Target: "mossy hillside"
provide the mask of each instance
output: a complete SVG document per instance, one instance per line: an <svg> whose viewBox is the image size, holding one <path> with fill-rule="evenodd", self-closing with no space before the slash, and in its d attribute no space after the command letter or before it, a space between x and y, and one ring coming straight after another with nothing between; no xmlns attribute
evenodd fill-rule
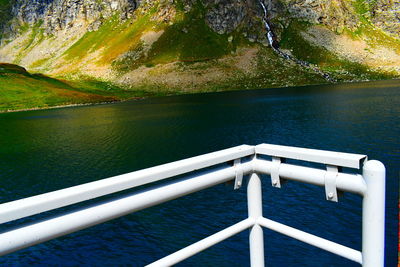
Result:
<svg viewBox="0 0 400 267"><path fill-rule="evenodd" d="M219 35L209 28L204 19L205 9L201 1L197 1L189 12L185 13L181 1L175 2L174 19L169 23L153 19L160 13L161 6L156 3L143 14L138 11L135 19L121 23L118 13L103 23L98 30L87 33L64 53L64 59L69 62L74 61L78 63L90 53L101 51L94 63L100 65L112 65L117 72L124 73L143 65L150 66L178 61L187 62L203 61L220 58L235 51L239 44L246 43L239 30L229 34ZM162 35L149 47L141 40L142 36L150 31L155 32L163 31Z"/></svg>
<svg viewBox="0 0 400 267"><path fill-rule="evenodd" d="M382 72L371 70L368 66L355 62L340 58L338 56L324 48L312 45L301 36L300 33L312 25L302 22L296 21L292 21L290 25L285 29L282 35L281 47L292 51L293 55L300 59L319 66L323 71L330 72L338 81L359 80L374 80L389 79L397 77L394 74L386 72Z"/></svg>
<svg viewBox="0 0 400 267"><path fill-rule="evenodd" d="M14 62L19 65L21 61L33 48L34 50L35 46L43 41L45 37L44 34L44 29L41 27L44 21L40 20L37 23L32 26L31 27L25 24L20 27L20 33L24 33L28 34L28 38L26 39L24 43L21 44L20 50Z"/></svg>
<svg viewBox="0 0 400 267"><path fill-rule="evenodd" d="M113 64L115 69L123 73L134 69L142 65L150 67L159 64L164 64L172 62L186 62L189 64L195 62L212 60L220 58L235 51L239 44L246 43L238 30L230 34L220 35L211 30L206 24L204 19L205 13L205 9L200 0L194 4L189 12L184 12L182 1L176 1L176 12L173 24L163 25L164 32L160 37L150 48L146 47L140 42L126 53L127 56L122 57Z"/></svg>
<svg viewBox="0 0 400 267"><path fill-rule="evenodd" d="M376 47L380 46L390 48L388 49L393 49L396 53L400 53L400 39L394 37L387 34L382 30L373 26L368 20L366 23L361 23L357 29L353 31L347 28L345 32L355 40L361 39L365 41L372 47Z"/></svg>
<svg viewBox="0 0 400 267"><path fill-rule="evenodd" d="M43 69L47 69L43 66L45 66L47 62L51 61L52 58L50 57L43 57L45 58L41 58L35 61L31 64L29 66L30 69L37 69L39 68L43 70Z"/></svg>
<svg viewBox="0 0 400 267"><path fill-rule="evenodd" d="M130 89L126 87L119 86L111 82L99 80L89 76L80 76L80 79L69 80L68 83L70 85L77 91L84 93L88 93L102 96L107 97L111 97L117 100L125 100L146 97L158 96L162 96L172 94L167 90L163 92L149 88L146 86L138 86L133 89Z"/></svg>
<svg viewBox="0 0 400 267"><path fill-rule="evenodd" d="M119 56L122 53L126 52L130 47L135 45L143 32L147 29L151 29L153 25L149 21L150 13L139 18L133 23L128 22L120 23L120 20L117 14L116 14L110 19L103 23L101 27L96 31L88 32L64 53L64 57L66 61L77 60L85 57L89 53L102 49L104 49L101 56L98 60L98 63L109 63Z"/></svg>
<svg viewBox="0 0 400 267"><path fill-rule="evenodd" d="M277 55L272 49L256 44L251 44L246 49L257 51L255 57L249 58L251 66L245 68L237 66L237 58L233 57L226 57L220 60L212 60L193 62L181 62L175 63L175 68L172 73L178 77L182 73L189 74L193 80L185 80L185 77L180 77L180 83L169 82L161 77L171 76L170 69L166 72L156 66L153 74L153 79L149 79L143 84L135 84L130 87L130 91L140 89L157 94L186 94L202 92L213 92L239 90L278 87L282 87L298 85L320 84L327 82L319 74L288 61ZM212 72L219 73L219 78L214 78L211 82L207 81L201 82L203 75L213 75Z"/></svg>
<svg viewBox="0 0 400 267"><path fill-rule="evenodd" d="M178 9L174 24L166 28L164 34L160 37L158 41L154 43L148 54L147 61L154 64L166 63L173 61L199 61L219 58L235 50L235 43L228 41L228 36L215 33L207 26L204 19L205 13L204 5L198 0L195 5L191 8L190 12L186 13L182 10Z"/></svg>
<svg viewBox="0 0 400 267"><path fill-rule="evenodd" d="M352 2L352 3L360 22L357 29L353 31L347 29L346 32L354 38L361 38L367 41L369 45L376 46L385 46L394 49L398 53L400 53L400 40L393 37L385 33L380 29L376 28L371 21L371 13L378 2L375 0L365 1L367 0L356 0Z"/></svg>
<svg viewBox="0 0 400 267"><path fill-rule="evenodd" d="M250 89L275 88L302 85L321 84L326 83L326 80L318 74L311 70L305 69L298 65L287 61L277 55L272 49L260 46L257 54L257 58L255 64L256 68L252 73L240 72L236 69L232 69L232 75L225 80L219 81L205 89L204 92L217 91L225 91Z"/></svg>
<svg viewBox="0 0 400 267"><path fill-rule="evenodd" d="M55 79L39 74L29 74L24 68L10 64L0 64L0 111L14 110L34 108L42 108L60 105L64 105L88 103L104 102L118 100L114 97L109 97L77 91L75 88L66 82Z"/></svg>
<svg viewBox="0 0 400 267"><path fill-rule="evenodd" d="M29 52L31 48L32 49L34 42L39 43L44 39L44 29L41 27L44 21L40 20L38 22L31 27L31 31L29 37L29 38L25 44L24 45L23 50L27 52Z"/></svg>
<svg viewBox="0 0 400 267"><path fill-rule="evenodd" d="M383 46L384 47L388 47L389 49L393 49L396 53L400 54L400 40L388 35L381 30L373 27L364 27L362 30L362 34L367 43L373 47Z"/></svg>
<svg viewBox="0 0 400 267"><path fill-rule="evenodd" d="M147 31L161 31L166 25L166 23L160 23L151 19L158 12L158 5L156 4L144 14L140 14L133 20L128 20L122 23L120 19L120 14L116 13L109 19L103 22L97 31L88 32L66 51L63 56L66 61L74 61L78 62L89 54L98 51L102 51L94 63L100 65L109 65L120 56L129 51L137 48L141 43L140 37Z"/></svg>

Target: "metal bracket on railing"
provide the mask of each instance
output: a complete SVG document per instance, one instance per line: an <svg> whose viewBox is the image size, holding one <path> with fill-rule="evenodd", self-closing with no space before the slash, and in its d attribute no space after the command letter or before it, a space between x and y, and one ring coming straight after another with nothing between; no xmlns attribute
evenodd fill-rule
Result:
<svg viewBox="0 0 400 267"><path fill-rule="evenodd" d="M242 185L243 179L243 170L241 166L241 159L236 159L235 161L234 159L234 164L236 176L234 186L234 190L235 190L239 189Z"/></svg>
<svg viewBox="0 0 400 267"><path fill-rule="evenodd" d="M271 176L271 180L272 186L277 188L281 188L281 180L279 175L279 171L281 163L285 160L278 157L272 157L272 161Z"/></svg>
<svg viewBox="0 0 400 267"><path fill-rule="evenodd" d="M336 180L339 170L337 166L327 165L327 171L325 175L325 187L326 199L330 201L337 202L338 202L338 195L336 185Z"/></svg>

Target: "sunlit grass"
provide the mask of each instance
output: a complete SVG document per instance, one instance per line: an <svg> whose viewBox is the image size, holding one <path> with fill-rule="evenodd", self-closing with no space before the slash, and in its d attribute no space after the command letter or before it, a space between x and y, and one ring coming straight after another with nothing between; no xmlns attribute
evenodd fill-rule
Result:
<svg viewBox="0 0 400 267"><path fill-rule="evenodd" d="M68 83L39 74L30 74L23 68L15 65L7 64L0 64L0 111L36 108L43 108L52 106L88 103L104 102L117 100L115 97L105 96L83 92L79 91Z"/></svg>

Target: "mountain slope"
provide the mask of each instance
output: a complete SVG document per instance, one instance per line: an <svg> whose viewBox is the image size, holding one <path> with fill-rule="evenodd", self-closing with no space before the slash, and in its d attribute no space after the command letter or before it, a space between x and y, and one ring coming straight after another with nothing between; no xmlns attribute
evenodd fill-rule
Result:
<svg viewBox="0 0 400 267"><path fill-rule="evenodd" d="M14 110L37 108L42 108L63 105L70 105L86 103L93 103L114 101L118 100L112 96L106 96L87 92L83 92L76 88L71 84L39 74L30 74L23 68L16 65L8 64L0 64L0 112Z"/></svg>
<svg viewBox="0 0 400 267"><path fill-rule="evenodd" d="M20 0L3 1L9 6L0 10L7 15L1 23L3 31L0 49L0 61L22 65L30 71L40 72L55 78L80 82L98 80L124 89L113 91L116 98L122 99L146 92L152 94L162 94L275 87L329 82L320 75L321 71L327 73L337 81L344 81L397 78L400 73L400 28L396 22L400 17L400 1L370 0L356 0L352 1L338 0L329 1L315 0L262 0L267 7L268 19L284 52L300 60L311 63L312 67L308 68L278 55L268 45L261 6L258 0L117 0L98 1L94 0L40 0L36 1Z"/></svg>

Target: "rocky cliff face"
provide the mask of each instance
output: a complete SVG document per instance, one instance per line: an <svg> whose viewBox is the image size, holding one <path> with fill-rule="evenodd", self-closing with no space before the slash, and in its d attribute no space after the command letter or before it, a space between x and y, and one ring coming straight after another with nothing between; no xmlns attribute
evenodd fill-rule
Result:
<svg viewBox="0 0 400 267"><path fill-rule="evenodd" d="M259 41L265 41L261 20L262 12L258 0L163 0L159 1L145 0L106 0L102 1L94 0L11 0L11 20L5 24L3 35L14 39L22 25L41 25L46 34L53 34L61 30L72 28L76 24L85 23L89 31L96 31L105 20L117 13L122 22L135 16L135 11L141 5L144 11L157 4L167 6L184 5L185 11L189 11L200 1L206 10L204 19L211 29L220 34L226 34L240 28L250 40ZM320 0L262 0L267 7L270 18L279 18L275 26L279 30L292 19L296 19L326 26L340 34L345 28L354 31L364 22L359 18L361 16L393 36L400 37L400 0L376 0L354 1L334 0L330 1Z"/></svg>
<svg viewBox="0 0 400 267"><path fill-rule="evenodd" d="M182 4L187 12L200 1L205 6L205 20L211 29L220 34L230 33L242 25L244 34L248 35L249 39L262 41L263 37L261 19L262 12L258 0L165 0L158 1L144 0L106 0L102 1L94 0L11 0L11 20L5 24L3 35L14 38L17 34L22 25L41 25L46 34L53 34L58 31L73 28L74 24L85 22L88 26L88 31L95 31L106 20L117 13L122 22L134 16L134 12L140 5L146 10L156 4L173 6ZM320 0L263 0L268 10L270 18L281 18L275 26L278 30L291 19L297 19L311 23L324 25L339 33L343 32L344 29L355 30L364 22L360 19L360 15L393 36L400 37L400 0L376 0L354 1L334 0L330 1ZM254 27L258 27L256 31L262 34L254 33Z"/></svg>
<svg viewBox="0 0 400 267"><path fill-rule="evenodd" d="M382 29L386 32L398 38L400 35L400 0L382 0L376 2L373 7L370 13L372 18L373 23Z"/></svg>
<svg viewBox="0 0 400 267"><path fill-rule="evenodd" d="M377 0L353 1L333 0L329 1L321 0L283 0L290 17L297 18L313 24L322 24L340 34L345 28L353 31L364 24L368 21L388 33L399 38L400 36L400 0Z"/></svg>
<svg viewBox="0 0 400 267"><path fill-rule="evenodd" d="M143 12L148 11L152 6L157 5L174 7L181 4L184 5L185 12L189 12L198 2L198 0L184 0L180 1L168 0L155 1L149 0L107 0L103 1L93 0L17 0L11 1L11 20L5 24L4 31L4 35L13 38L18 34L20 28L25 25L33 26L38 25L45 30L46 35L54 34L58 31L68 29L84 22L87 26L89 31L94 31L98 29L101 24L115 14L117 14L122 22L135 16L134 11L140 6ZM205 9L205 20L212 30L220 34L230 33L240 25L248 25L251 29L255 21L253 19L259 8L257 1L247 0L200 0Z"/></svg>
<svg viewBox="0 0 400 267"><path fill-rule="evenodd" d="M229 33L236 29L241 22L249 15L248 13L249 9L246 2L239 0L235 0L227 2L214 0L215 1L205 1L205 5L207 9L207 12L205 18L208 25L216 32L220 34Z"/></svg>
<svg viewBox="0 0 400 267"><path fill-rule="evenodd" d="M60 30L71 28L77 23L84 21L89 24L89 30L95 30L99 27L103 20L108 18L118 11L121 21L125 20L131 17L139 2L135 0L107 0L103 1L89 0L15 0L12 8L11 15L12 19L9 24L5 29L7 35L15 36L18 32L19 28L24 25L28 25L32 26L40 24L40 27L44 29L46 34L53 34Z"/></svg>
<svg viewBox="0 0 400 267"><path fill-rule="evenodd" d="M302 0L286 0L285 3L288 11L291 16L298 19L314 24L322 24L327 26L333 29L338 32L342 32L345 27L353 30L357 28L359 21L351 1L345 1L331 0L333 1L315 0L308 1Z"/></svg>

